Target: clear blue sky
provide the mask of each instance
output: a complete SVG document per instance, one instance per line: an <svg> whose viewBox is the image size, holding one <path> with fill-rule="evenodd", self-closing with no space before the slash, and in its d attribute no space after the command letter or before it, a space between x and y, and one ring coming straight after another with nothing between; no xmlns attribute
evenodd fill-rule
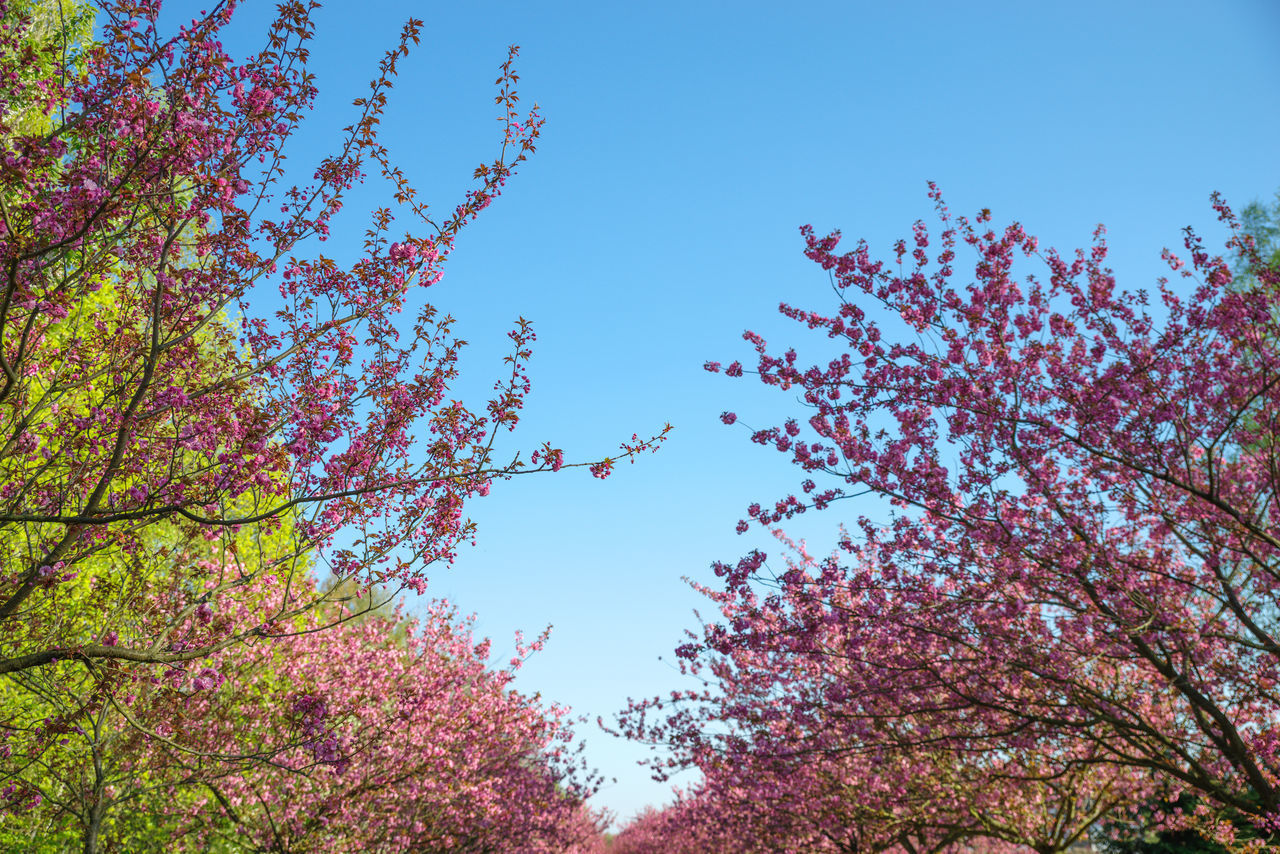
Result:
<svg viewBox="0 0 1280 854"><path fill-rule="evenodd" d="M541 146L498 202L462 235L443 282L428 293L470 341L462 390L478 403L499 374L508 327L518 314L533 319L538 336L524 421L508 447L530 449L550 439L576 459L609 454L624 437L676 425L665 449L601 483L578 471L502 484L469 512L481 524L478 545L431 579L430 594L453 599L507 655L513 630L555 625L551 643L524 670L518 684L587 715L611 717L627 700L681 686L667 660L700 603L680 577L710 581L712 560L736 558L764 540L732 531L749 500L785 495L796 477L782 458L718 422L725 408L762 423L790 401L702 371L704 360L746 357L745 327L804 349L813 339L776 319L777 303L830 306L826 275L800 255L799 224L866 238L881 252L932 211L925 182L938 181L955 213L992 207L997 224L1017 218L1045 244L1068 250L1087 243L1096 223L1106 223L1121 286L1150 288L1161 271L1160 248L1179 245L1181 228L1192 223L1216 237L1207 195L1220 189L1236 207L1280 189L1280 8L1275 0L1041 3L480 2L427 3L404 0L332 0L319 15L313 62L323 96L292 161L309 166L352 115L349 107L409 13L427 20L423 44L403 65L383 128L393 154L441 210L456 204L475 165L496 153L492 81L510 43L520 44L521 93L548 118ZM611 779L596 800L624 818L669 793L633 763L647 752L598 732L593 723L582 728L593 763ZM811 515L797 531L823 552L851 508ZM340 221L327 251L344 258L358 248L362 219ZM248 46L270 7L246 9L231 48ZM384 189L373 183L347 210L366 210Z"/></svg>

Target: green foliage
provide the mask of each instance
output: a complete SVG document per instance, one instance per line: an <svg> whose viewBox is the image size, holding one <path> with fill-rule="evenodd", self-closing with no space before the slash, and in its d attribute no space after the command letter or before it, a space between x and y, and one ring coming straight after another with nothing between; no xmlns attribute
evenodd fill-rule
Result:
<svg viewBox="0 0 1280 854"><path fill-rule="evenodd" d="M52 71L61 68L66 73L73 73L81 67L80 47L88 44L93 30L94 8L81 0L10 0L2 20L3 24L21 26L25 31L25 48L29 51L23 62L25 80L33 83L48 77ZM5 104L5 114L14 130L20 133L36 133L52 128L52 122L43 107L29 101Z"/></svg>
<svg viewBox="0 0 1280 854"><path fill-rule="evenodd" d="M1259 255L1267 267L1274 270L1280 269L1280 191L1277 191L1270 204L1256 199L1244 207L1240 215L1241 226L1246 234L1253 237ZM1243 259L1237 259L1235 274L1237 278L1246 274Z"/></svg>
<svg viewBox="0 0 1280 854"><path fill-rule="evenodd" d="M1199 834L1188 830L1144 834L1137 837L1120 840L1101 838L1095 842L1096 847L1107 854L1228 854L1227 849L1203 838Z"/></svg>

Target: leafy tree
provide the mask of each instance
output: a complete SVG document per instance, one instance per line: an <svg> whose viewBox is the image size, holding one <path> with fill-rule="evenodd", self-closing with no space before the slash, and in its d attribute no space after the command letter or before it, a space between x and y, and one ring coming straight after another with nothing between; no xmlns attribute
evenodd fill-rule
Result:
<svg viewBox="0 0 1280 854"><path fill-rule="evenodd" d="M1242 209L1240 218L1242 232L1254 240L1257 254L1264 265L1274 271L1280 264L1280 191L1270 204L1257 200L1251 202ZM1243 258L1235 266L1235 272L1239 275L1248 276L1248 265Z"/></svg>
<svg viewBox="0 0 1280 854"><path fill-rule="evenodd" d="M0 14L0 27L9 37L9 43L16 51L20 66L17 70L19 87L14 87L14 98L5 103L4 124L12 133L50 132L53 123L40 101L31 96L39 90L40 83L51 76L83 71L82 47L89 43L93 22L93 9L88 3L77 0L8 0Z"/></svg>

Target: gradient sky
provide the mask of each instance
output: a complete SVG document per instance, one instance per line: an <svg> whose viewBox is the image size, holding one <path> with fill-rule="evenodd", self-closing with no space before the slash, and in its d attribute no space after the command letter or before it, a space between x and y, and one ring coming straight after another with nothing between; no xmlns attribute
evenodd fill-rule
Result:
<svg viewBox="0 0 1280 854"><path fill-rule="evenodd" d="M746 358L745 328L805 352L819 341L776 316L779 300L819 309L833 305L826 275L801 255L800 224L866 238L881 255L919 219L934 222L925 182L938 181L955 214L992 208L997 226L1017 218L1045 244L1070 252L1105 222L1120 287L1153 287L1162 246L1179 248L1183 226L1194 225L1221 246L1207 196L1219 189L1237 209L1280 188L1280 2L1157 2L671 3L333 0L320 12L312 57L322 99L290 161L308 169L333 145L380 58L410 13L427 21L422 45L403 65L382 129L394 157L440 211L453 209L476 165L495 156L499 130L492 85L508 44L520 44L521 95L548 118L539 150L490 209L462 234L443 281L424 295L457 317L467 348L460 395L479 404L500 372L507 330L518 315L532 319L538 335L524 420L506 447L529 450L549 439L575 460L609 455L624 438L676 425L667 446L601 483L580 470L501 483L468 511L480 525L478 544L432 576L429 595L451 598L494 640L498 661L511 655L513 631L555 625L550 644L521 673L517 685L585 714L589 759L611 781L595 799L624 820L643 806L667 801L670 792L634 763L648 752L595 728L634 698L686 687L669 661L701 600L681 579L714 580L708 564L769 545L762 535L733 533L750 500L775 500L791 491L799 472L717 418L731 408L747 423L770 423L792 398L702 371L704 360ZM386 192L376 181L352 198L325 251L349 261L358 250L365 211ZM875 507L844 504L793 528L825 553L841 520ZM255 45L270 5L248 7L227 40L233 54Z"/></svg>

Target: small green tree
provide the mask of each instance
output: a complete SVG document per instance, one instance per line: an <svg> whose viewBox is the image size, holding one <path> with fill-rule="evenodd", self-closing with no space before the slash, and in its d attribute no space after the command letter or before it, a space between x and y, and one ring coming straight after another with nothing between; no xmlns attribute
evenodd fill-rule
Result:
<svg viewBox="0 0 1280 854"><path fill-rule="evenodd" d="M1278 190L1270 203L1259 200L1251 201L1241 212L1240 220L1244 232L1254 239L1257 251L1266 266L1274 270L1280 268L1280 190ZM1250 275L1245 271L1247 266L1242 259L1237 259L1236 267L1233 272L1237 277Z"/></svg>

